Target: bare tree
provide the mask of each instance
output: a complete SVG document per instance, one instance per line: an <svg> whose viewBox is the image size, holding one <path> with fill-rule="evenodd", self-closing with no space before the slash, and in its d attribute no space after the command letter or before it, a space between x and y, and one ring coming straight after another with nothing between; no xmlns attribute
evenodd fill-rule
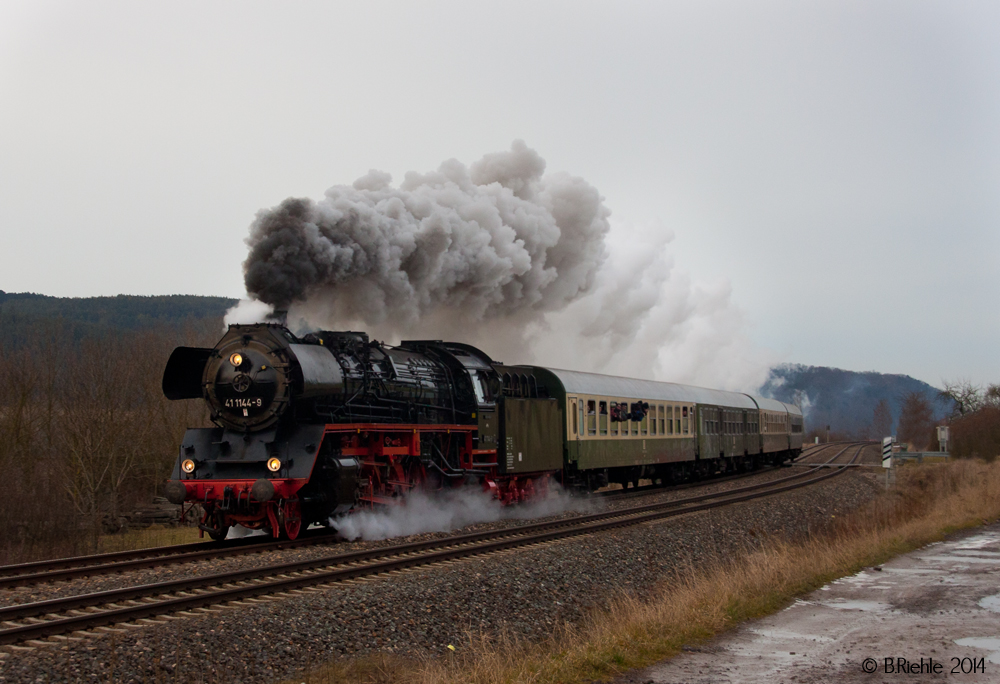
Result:
<svg viewBox="0 0 1000 684"><path fill-rule="evenodd" d="M142 390L143 358L119 338L109 338L100 342L88 341L83 343L60 392L63 447L65 451L64 486L77 512L89 521L95 547L103 519L118 521L123 489L148 444L151 421L148 398Z"/></svg>
<svg viewBox="0 0 1000 684"><path fill-rule="evenodd" d="M956 381L945 381L943 390L938 395L940 400L947 402L952 402L951 411L952 417L967 415L975 412L982 408L984 400L983 388L974 384L969 379L960 379Z"/></svg>
<svg viewBox="0 0 1000 684"><path fill-rule="evenodd" d="M901 442L912 444L918 450L926 449L934 423L932 406L925 396L917 392L911 392L904 397L899 420L898 435Z"/></svg>
<svg viewBox="0 0 1000 684"><path fill-rule="evenodd" d="M891 435L893 420L891 409L888 400L884 399L880 399L873 411L872 431L877 439Z"/></svg>

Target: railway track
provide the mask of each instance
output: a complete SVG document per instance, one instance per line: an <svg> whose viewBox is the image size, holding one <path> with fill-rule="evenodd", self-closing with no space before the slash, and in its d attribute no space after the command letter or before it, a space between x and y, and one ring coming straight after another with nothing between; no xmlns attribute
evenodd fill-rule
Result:
<svg viewBox="0 0 1000 684"><path fill-rule="evenodd" d="M90 630L134 621L169 620L190 611L216 605L241 606L267 595L282 597L291 592L318 590L340 582L458 559L491 554L513 548L531 546L720 507L811 485L844 473L848 468L836 468L817 474L822 467L832 463L853 448L852 462L857 459L866 445L846 446L828 461L812 469L769 482L731 490L556 521L540 522L501 530L467 534L238 571L125 588L0 608L0 644L14 644L74 633L85 638Z"/></svg>
<svg viewBox="0 0 1000 684"><path fill-rule="evenodd" d="M308 534L293 541L286 540L274 541L264 537L252 537L224 542L199 542L131 551L127 551L4 566L0 566L0 589L93 576L146 568L160 567L166 564L188 563L206 559L250 554L324 544L332 544L341 541L337 533L326 533Z"/></svg>
<svg viewBox="0 0 1000 684"><path fill-rule="evenodd" d="M816 446L811 449L802 453L798 458L793 461L790 465L798 466L802 467L821 464L825 467L831 467L842 464L836 462L843 457L842 449L844 445L874 445L876 442L833 442ZM830 461L823 462L824 454L827 454L836 449L841 449L839 456Z"/></svg>
<svg viewBox="0 0 1000 684"><path fill-rule="evenodd" d="M313 529L296 540L274 540L264 537L251 537L223 542L199 542L131 551L127 551L0 566L0 590L45 583L158 567L168 564L178 564L218 558L338 543L343 540L337 534ZM594 496L611 500L629 499L655 493L677 491L739 479L766 471L762 469L754 471L683 484L667 486L650 485L632 489L601 492Z"/></svg>

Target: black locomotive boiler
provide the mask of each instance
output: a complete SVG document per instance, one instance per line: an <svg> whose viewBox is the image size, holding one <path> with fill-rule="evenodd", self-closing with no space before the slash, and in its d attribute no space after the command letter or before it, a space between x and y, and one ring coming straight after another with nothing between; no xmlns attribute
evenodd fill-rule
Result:
<svg viewBox="0 0 1000 684"><path fill-rule="evenodd" d="M277 324L233 325L213 349L180 347L171 354L162 380L166 398L207 400L215 427L187 430L166 492L173 503L200 503L205 512L200 528L219 540L236 524L294 538L308 525L357 508L393 504L418 486L433 489L475 482L504 503L519 502L543 492L553 480L570 487L594 489L610 482L637 482L641 477L666 482L783 461L802 450L802 414L796 407L744 394L531 366L506 366L470 345L437 341L405 341L396 347L369 340L365 333L320 331L299 338Z"/></svg>

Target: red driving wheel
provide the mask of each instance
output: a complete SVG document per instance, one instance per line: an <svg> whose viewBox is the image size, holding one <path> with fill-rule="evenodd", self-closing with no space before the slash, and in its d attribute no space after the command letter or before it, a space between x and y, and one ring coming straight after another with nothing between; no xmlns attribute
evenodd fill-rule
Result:
<svg viewBox="0 0 1000 684"><path fill-rule="evenodd" d="M302 520L301 509L298 499L284 501L279 510L280 514L280 518L285 534L289 540L295 540L298 536L302 527Z"/></svg>

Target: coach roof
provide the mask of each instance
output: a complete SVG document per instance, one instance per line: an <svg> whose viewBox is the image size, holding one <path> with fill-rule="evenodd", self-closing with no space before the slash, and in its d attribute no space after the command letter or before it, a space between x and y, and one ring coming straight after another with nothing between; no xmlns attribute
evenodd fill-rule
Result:
<svg viewBox="0 0 1000 684"><path fill-rule="evenodd" d="M560 381L566 393L662 401L683 402L752 409L758 408L753 399L745 394L671 383L618 377L598 374L539 367L533 367L548 371Z"/></svg>

